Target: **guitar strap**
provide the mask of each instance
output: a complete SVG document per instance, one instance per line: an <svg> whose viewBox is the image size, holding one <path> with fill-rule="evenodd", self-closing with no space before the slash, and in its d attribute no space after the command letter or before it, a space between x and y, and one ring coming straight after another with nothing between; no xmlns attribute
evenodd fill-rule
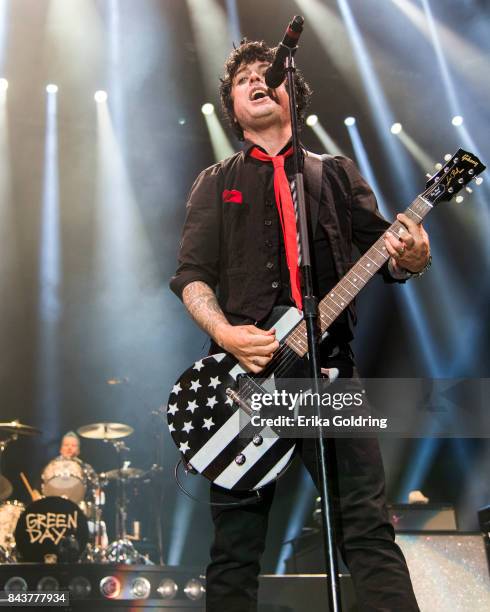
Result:
<svg viewBox="0 0 490 612"><path fill-rule="evenodd" d="M335 267L340 280L350 268L350 258L346 251L346 246L343 239L332 190L328 184L323 181L324 166L328 175L330 163L334 156L329 155L319 155L305 150L304 164L305 190L308 195L307 203L309 208L309 215L311 235L311 239L314 239L319 219L319 204L322 200L322 195L324 195L324 202L327 208L328 218L324 228L328 237L332 251ZM354 304L350 302L348 310L354 324L357 320ZM322 192L324 185L328 192L324 194Z"/></svg>
<svg viewBox="0 0 490 612"><path fill-rule="evenodd" d="M304 172L305 182L308 188L305 190L309 195L308 199L311 237L314 238L317 228L319 212L319 203L321 199L322 189L323 161L322 156L305 150Z"/></svg>

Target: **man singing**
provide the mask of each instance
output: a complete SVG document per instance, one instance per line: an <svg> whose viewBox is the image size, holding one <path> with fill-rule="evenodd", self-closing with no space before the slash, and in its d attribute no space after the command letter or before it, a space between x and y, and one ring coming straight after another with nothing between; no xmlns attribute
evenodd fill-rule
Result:
<svg viewBox="0 0 490 612"><path fill-rule="evenodd" d="M211 353L229 351L248 370L257 374L267 365L278 346L274 330L262 331L260 325L276 305L297 305L298 288L294 286L291 257L284 239L273 184L284 171L290 180L292 173L290 112L285 82L276 89L267 88L263 77L275 54L264 42L243 42L229 55L220 87L222 106L237 136L245 142L242 151L204 170L195 181L189 197L177 271L170 284L198 325L211 336ZM376 439L336 439L335 444L338 473L338 494L335 500L335 521L340 550L352 576L361 611L418 611L404 556L394 541L394 533L386 512L383 465ZM317 295L321 299L350 267L353 244L363 253L390 227L378 212L375 197L351 160L343 157L322 156L317 220L311 219L311 247ZM264 487L259 503L248 505L213 506L215 533L207 575L207 612L254 612L257 608L258 576L275 485ZM425 230L404 215L397 215L406 230L401 236L385 235L385 244L391 260L379 270L387 282L403 281L424 271L429 261L429 242ZM349 342L353 339L348 313L344 312L329 329L329 336L320 349L322 367L339 367L342 377L351 377L356 374ZM318 480L314 439L298 440L297 451L318 487ZM311 93L301 74L296 75L298 113L302 121ZM211 485L211 502L238 502L245 496ZM314 193L310 154L303 150L306 195L310 200Z"/></svg>

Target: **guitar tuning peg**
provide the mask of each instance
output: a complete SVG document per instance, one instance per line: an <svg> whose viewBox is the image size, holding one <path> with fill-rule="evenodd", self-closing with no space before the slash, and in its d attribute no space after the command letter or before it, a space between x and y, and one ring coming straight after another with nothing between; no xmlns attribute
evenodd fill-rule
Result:
<svg viewBox="0 0 490 612"><path fill-rule="evenodd" d="M475 178L475 184L477 185L481 185L483 183L483 179L482 177L479 177Z"/></svg>
<svg viewBox="0 0 490 612"><path fill-rule="evenodd" d="M471 194L472 192L473 194L473 189L472 191L471 187L467 186L466 189L467 192Z"/></svg>
<svg viewBox="0 0 490 612"><path fill-rule="evenodd" d="M433 176L429 173L426 173L426 178L429 179Z"/></svg>

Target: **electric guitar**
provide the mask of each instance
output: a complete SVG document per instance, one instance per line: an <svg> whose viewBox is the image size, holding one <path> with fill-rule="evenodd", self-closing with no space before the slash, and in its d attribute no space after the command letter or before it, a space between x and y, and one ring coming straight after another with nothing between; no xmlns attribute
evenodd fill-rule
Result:
<svg viewBox="0 0 490 612"><path fill-rule="evenodd" d="M220 487L231 490L257 490L275 480L285 471L292 459L296 441L281 436L268 427L258 432L251 422L251 395L257 387L256 377L243 369L236 358L229 354L219 353L200 360L184 372L173 387L168 402L167 416L169 429L173 440L188 466ZM448 201L484 170L485 166L471 153L461 149L427 182L425 191L416 197L404 213L418 225L439 202ZM326 296L319 302L319 323L323 340L328 334L328 328L390 257L381 236ZM265 328L275 327L279 347L266 367L259 375L261 384L266 380L269 389L274 388L275 382L293 363L301 361L307 353L306 326L301 313L294 307L287 307L278 313L274 312ZM404 226L396 220L387 230L397 235L404 231Z"/></svg>

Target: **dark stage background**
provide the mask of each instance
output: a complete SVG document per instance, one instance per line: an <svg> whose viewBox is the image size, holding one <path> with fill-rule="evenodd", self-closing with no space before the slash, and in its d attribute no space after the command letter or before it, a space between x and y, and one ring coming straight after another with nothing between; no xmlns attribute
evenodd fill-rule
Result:
<svg viewBox="0 0 490 612"><path fill-rule="evenodd" d="M209 510L186 499L174 484L173 467L179 456L158 413L178 375L208 349L204 338L167 286L175 267L186 196L195 176L223 149L223 135L200 112L205 101L217 105L216 92L222 61L240 35L276 44L293 14L302 13L307 21L297 61L315 91L311 111L318 116L317 130L305 127L302 142L315 152L325 152L329 145L318 137L320 125L343 151L374 176L379 198L391 218L424 189L426 172L461 145L490 162L489 131L490 5L482 0L327 0L214 1L138 0L4 0L0 2L0 76L9 80L0 105L0 413L3 421L16 418L42 429L41 437L13 442L5 452L3 471L14 484L13 498L28 502L18 474L23 470L37 485L44 465L56 455L61 433L95 421L115 421L130 424L136 431L127 441L133 466L148 468L163 453L161 518L164 531L164 560L169 563L204 564L210 537ZM426 276L403 287L384 286L377 278L361 295L355 349L361 373L368 376L485 377L490 376L489 327L490 267L488 185L486 179L459 203L445 204L431 215L426 225L432 240L433 266ZM463 529L477 528L476 509L490 501L489 479L490 447L488 440L406 440L383 442L389 500L404 501L410 488L421 489L432 501L456 504ZM280 543L298 534L311 515L315 491L300 467L295 465L279 483L264 570L279 570L290 549ZM154 540L152 524L158 485L142 487L132 501L131 518L142 522L144 535ZM115 452L102 442L82 441L82 456L98 471L116 468ZM196 477L186 484L194 494L207 499L207 483ZM108 91L107 103L94 102L95 90ZM400 137L389 132L394 121L404 125ZM356 117L355 133L343 123L346 116ZM56 95L45 92L48 83L59 86ZM462 126L451 125L455 114L464 117ZM232 149L239 144L226 132Z"/></svg>

